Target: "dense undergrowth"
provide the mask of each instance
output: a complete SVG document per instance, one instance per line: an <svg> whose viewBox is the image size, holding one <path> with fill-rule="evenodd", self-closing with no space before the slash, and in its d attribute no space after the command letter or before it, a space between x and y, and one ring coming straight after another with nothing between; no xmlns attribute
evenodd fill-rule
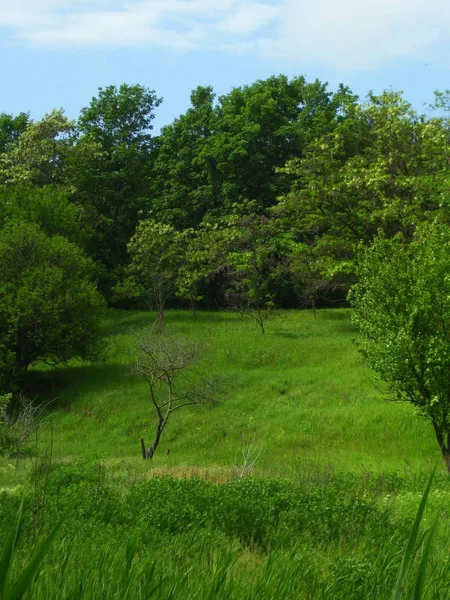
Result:
<svg viewBox="0 0 450 600"><path fill-rule="evenodd" d="M23 569L37 544L69 509L70 513L44 561L41 574L32 585L27 598L178 598L391 598L417 501L412 503L410 513L399 516L386 498L393 494L420 493L425 483L423 476L407 480L398 476L378 477L347 475L329 477L318 474L316 478L296 482L279 479L243 478L216 485L198 478L184 479L158 477L122 484L99 462L39 466L33 474L25 495L22 522L22 535L12 567L12 580ZM431 573L424 598L447 598L449 591L449 564L444 549L449 540L446 529L447 515L441 509L439 533L429 568ZM1 499L1 535L5 540L19 506L21 494L4 494ZM446 479L438 478L434 486L449 491ZM414 582L414 569L408 581Z"/></svg>

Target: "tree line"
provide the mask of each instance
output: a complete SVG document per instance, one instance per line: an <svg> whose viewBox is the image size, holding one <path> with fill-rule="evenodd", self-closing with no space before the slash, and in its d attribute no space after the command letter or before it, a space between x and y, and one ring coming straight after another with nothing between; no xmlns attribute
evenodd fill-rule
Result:
<svg viewBox="0 0 450 600"><path fill-rule="evenodd" d="M162 325L166 302L227 306L252 314L264 331L263 312L278 306L314 306L320 300L344 299L351 284L357 281L356 250L359 243L370 244L381 230L389 239L399 233L411 240L418 222L448 219L448 121L436 113L421 115L398 93L390 91L360 99L343 85L331 92L325 83L280 75L232 90L217 98L211 87L198 87L191 93L191 107L155 136L151 127L161 99L142 84L103 87L74 121L67 118L62 110L53 110L37 122L27 114L0 114L0 379L5 390L37 359L54 363L75 356L89 358L97 355L97 315L107 303L124 307L149 305L156 310ZM436 94L435 108L448 108L448 93Z"/></svg>

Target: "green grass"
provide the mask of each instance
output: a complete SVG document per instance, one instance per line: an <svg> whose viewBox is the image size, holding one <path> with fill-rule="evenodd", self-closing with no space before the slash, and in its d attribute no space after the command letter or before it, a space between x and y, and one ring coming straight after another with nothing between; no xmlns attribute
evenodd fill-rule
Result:
<svg viewBox="0 0 450 600"><path fill-rule="evenodd" d="M0 576L6 569L8 577L5 600L16 598L12 593L19 582L28 589L27 598L51 600L74 598L92 599L155 598L244 599L292 598L342 600L369 598L390 599L398 581L396 598L407 598L416 585L416 600L449 598L450 570L447 549L450 537L445 528L446 518L440 514L436 540L427 535L421 524L427 492L423 495L416 519L395 518L390 507L380 502L379 480L362 480L355 475L335 476L327 480L318 478L296 483L288 480L247 478L214 485L200 478L181 479L158 477L131 483L125 488L116 485L109 470L100 464L87 461L53 466L46 481L46 508L36 506L33 493L25 493L21 535L15 535L14 513L20 501L7 496L0 503L0 536L5 540L16 538L13 554L9 543L5 545L4 560L0 560ZM397 490L412 483L400 479L383 482L385 486ZM55 537L54 523L61 533L50 547L48 540ZM43 525L36 536L36 523Z"/></svg>
<svg viewBox="0 0 450 600"><path fill-rule="evenodd" d="M207 346L205 357L206 368L217 376L221 382L217 397L220 402L216 407L189 408L173 415L152 464L154 468L182 468L213 469L230 468L241 461L241 452L251 444L261 452L257 465L259 469L269 473L291 476L306 469L321 469L360 472L429 472L439 456L430 423L413 415L412 406L387 401L381 385L362 364L352 341L358 333L351 327L349 310L320 310L315 321L309 311L282 312L267 322L267 334L262 335L250 319L229 313L197 313L196 318L188 311L169 311L166 325L181 335L204 342ZM139 438L143 435L148 442L153 434L154 419L145 381L133 372L136 355L136 340L153 321L153 313L110 311L104 320L106 359L104 363L92 365L73 364L55 371L35 371L29 381L38 389L51 386L41 400L55 399L51 409L54 428L54 457L65 459L96 455L113 462L139 460Z"/></svg>
<svg viewBox="0 0 450 600"><path fill-rule="evenodd" d="M217 406L188 408L173 414L153 461L141 460L139 438L151 442L155 420L144 379L133 373L137 340L153 322L153 313L111 310L104 316L105 361L92 365L75 362L56 370L36 366L26 383L41 404L51 401L38 437L38 456L22 459L0 458L0 539L12 539L15 514L23 501L22 531L11 564L6 560L9 580L4 598L9 598L31 563L41 570L39 577L30 574L24 598L39 600L156 598L160 600L183 598L208 600L289 598L330 600L391 599L398 580L397 598L450 599L450 530L447 509L450 499L450 484L429 422L414 415L410 405L386 400L385 388L361 362L353 342L357 334L351 324L349 310L321 310L316 321L310 311L284 311L268 321L264 336L251 320L230 313L169 311L166 324L173 332L205 343L204 369L218 377ZM424 489L437 460L438 466L423 515L412 526ZM249 475L243 468L243 455L250 450L258 460ZM70 506L72 510L58 534L50 533ZM35 548L46 548L38 557L33 554ZM12 556L7 544L4 556ZM56 535L51 547L46 541Z"/></svg>

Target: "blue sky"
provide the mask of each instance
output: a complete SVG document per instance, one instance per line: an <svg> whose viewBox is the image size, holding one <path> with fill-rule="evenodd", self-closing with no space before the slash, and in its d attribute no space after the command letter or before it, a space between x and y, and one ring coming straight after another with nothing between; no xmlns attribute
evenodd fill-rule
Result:
<svg viewBox="0 0 450 600"><path fill-rule="evenodd" d="M0 104L0 112L29 111L35 120L54 108L63 107L69 117L76 118L100 86L139 83L155 90L165 100L157 110L155 129L169 123L188 108L190 91L199 85L211 85L219 96L233 88L280 73L328 81L331 90L341 81L362 97L371 89L378 92L391 87L405 92L405 97L421 110L424 103L432 101L434 89L450 89L450 0L112 0L0 0L0 40L2 55L0 74L3 83Z"/></svg>

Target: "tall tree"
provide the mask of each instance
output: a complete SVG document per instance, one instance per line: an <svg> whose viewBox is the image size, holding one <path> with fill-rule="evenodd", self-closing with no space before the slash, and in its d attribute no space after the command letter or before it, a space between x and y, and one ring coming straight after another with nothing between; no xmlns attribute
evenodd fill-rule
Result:
<svg viewBox="0 0 450 600"><path fill-rule="evenodd" d="M192 107L171 125L163 129L158 140L153 178L154 185L153 204L156 218L180 228L196 227L200 222L213 222L234 211L234 207L252 200L259 214L275 203L277 197L288 190L288 177L278 171L288 160L301 155L310 140L327 131L339 120L342 107L353 96L343 87L335 94L327 91L326 86L319 82L309 83L302 77L291 79L281 75L234 90L219 98L217 104L211 87L198 87L191 95Z"/></svg>
<svg viewBox="0 0 450 600"><path fill-rule="evenodd" d="M14 144L26 129L30 121L29 114L21 112L16 116L6 113L0 113L0 153L4 153L13 144Z"/></svg>
<svg viewBox="0 0 450 600"><path fill-rule="evenodd" d="M306 145L313 139L330 130L339 113L342 103L353 97L346 88L341 87L336 95L326 90L326 85L318 81L307 83L305 77L297 77L290 80L283 74L240 88L235 88L229 94L219 98L217 134L214 138L211 151L215 158L223 183L222 189L223 203L228 211L234 203L240 204L244 200L255 201L257 213L274 204L277 197L287 190L287 179L277 171L289 160L302 155Z"/></svg>
<svg viewBox="0 0 450 600"><path fill-rule="evenodd" d="M76 191L74 198L90 216L95 232L94 243L90 253L104 264L109 273L126 262L126 246L136 227L140 211L148 209L149 203L148 183L150 152L153 143L151 133L155 110L161 102L154 92L143 86L122 84L118 89L114 86L99 89L98 96L92 99L90 105L82 110L78 125L81 134L80 151L74 160L71 177ZM81 152L84 147L88 153Z"/></svg>
<svg viewBox="0 0 450 600"><path fill-rule="evenodd" d="M370 242L381 228L389 237L399 232L411 237L416 223L431 218L439 211L448 211L443 193L449 182L449 167L445 141L448 136L439 119L428 119L418 114L398 93L386 92L379 96L369 95L367 102L348 106L346 119L342 120L335 129L311 143L304 157L290 161L284 171L292 180L290 192L280 199L276 212L279 219L284 219L286 226L296 228L298 240L308 245L316 264L321 264L323 273L329 281L353 281L355 248L360 240Z"/></svg>
<svg viewBox="0 0 450 600"><path fill-rule="evenodd" d="M196 227L207 213L216 211L220 204L219 187L214 159L210 149L210 141L216 130L217 115L213 105L215 96L211 87L198 87L191 94L191 107L171 124L163 128L157 142L155 163L152 175L153 181L153 196L152 207L154 215L160 220L181 229Z"/></svg>

